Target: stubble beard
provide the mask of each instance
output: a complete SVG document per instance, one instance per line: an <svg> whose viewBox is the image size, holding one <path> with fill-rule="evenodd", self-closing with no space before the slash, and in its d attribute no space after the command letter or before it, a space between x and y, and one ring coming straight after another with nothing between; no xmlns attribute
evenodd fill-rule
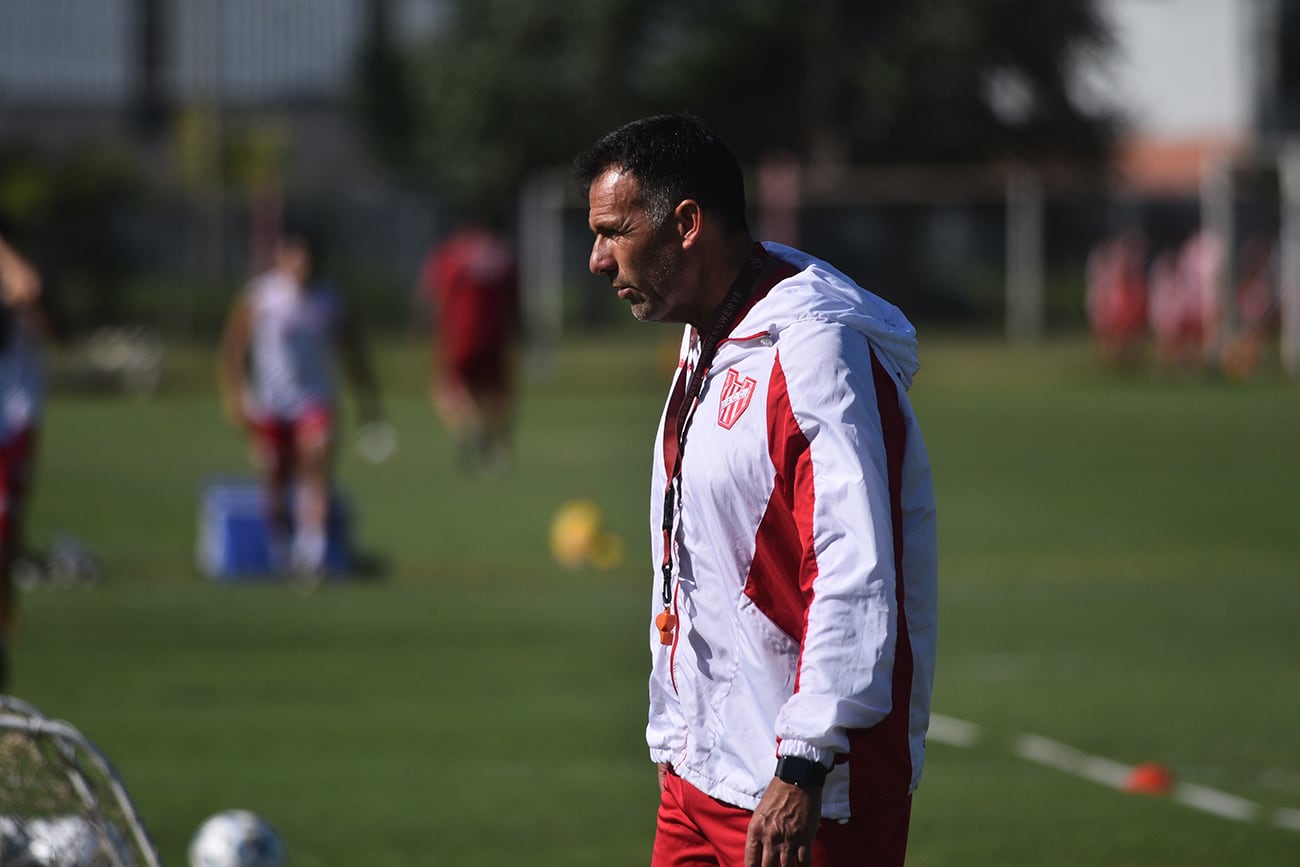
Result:
<svg viewBox="0 0 1300 867"><path fill-rule="evenodd" d="M672 315L669 299L670 292L674 295L680 281L680 271L675 248L668 243L656 250L645 270L647 286L653 291L641 291L643 301L632 303L631 312L638 321L647 322L682 321Z"/></svg>

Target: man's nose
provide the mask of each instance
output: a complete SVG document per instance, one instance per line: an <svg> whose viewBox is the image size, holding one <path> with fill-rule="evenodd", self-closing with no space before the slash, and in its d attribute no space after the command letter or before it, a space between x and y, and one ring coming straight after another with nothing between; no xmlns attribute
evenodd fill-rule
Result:
<svg viewBox="0 0 1300 867"><path fill-rule="evenodd" d="M606 274L614 270L613 258L609 255L605 245L601 240L597 239L593 244L589 262L589 271L596 275Z"/></svg>

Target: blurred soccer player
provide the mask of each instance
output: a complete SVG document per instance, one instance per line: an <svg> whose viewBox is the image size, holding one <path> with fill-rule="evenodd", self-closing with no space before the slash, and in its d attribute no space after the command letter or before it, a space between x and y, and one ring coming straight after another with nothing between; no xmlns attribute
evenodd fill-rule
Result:
<svg viewBox="0 0 1300 867"><path fill-rule="evenodd" d="M349 313L341 293L319 276L320 251L306 233L288 232L277 245L272 268L252 280L231 309L222 339L219 381L224 411L232 424L249 432L255 463L261 473L267 500L267 519L274 568L304 575L319 575L324 568L338 406L336 360L342 359L356 392L358 408L364 422L381 418L378 389L357 321Z"/></svg>
<svg viewBox="0 0 1300 867"><path fill-rule="evenodd" d="M1086 300L1088 317L1095 338L1109 361L1119 364L1129 364L1135 360L1147 330L1147 315L1146 244L1141 234L1134 229L1099 244L1087 258Z"/></svg>
<svg viewBox="0 0 1300 867"><path fill-rule="evenodd" d="M421 269L420 290L435 319L434 368L431 375L431 399L440 420L455 439L462 463L484 474L500 472L508 458L513 391L509 357L517 323L517 265L514 251L508 241L486 224L469 224L452 235L430 253Z"/></svg>
<svg viewBox="0 0 1300 867"><path fill-rule="evenodd" d="M42 340L50 333L51 323L46 308L47 298L40 273L0 234L0 693L7 686L9 645L15 622L17 601L11 573L15 557L22 551L24 526L36 450L37 430L44 401L45 386L39 351Z"/></svg>
<svg viewBox="0 0 1300 867"><path fill-rule="evenodd" d="M1214 335L1218 327L1217 288L1223 265L1224 246L1217 236L1202 229L1190 234L1178 247L1161 253L1151 265L1149 319L1159 359L1171 368L1188 369L1198 366L1203 359L1206 340Z"/></svg>

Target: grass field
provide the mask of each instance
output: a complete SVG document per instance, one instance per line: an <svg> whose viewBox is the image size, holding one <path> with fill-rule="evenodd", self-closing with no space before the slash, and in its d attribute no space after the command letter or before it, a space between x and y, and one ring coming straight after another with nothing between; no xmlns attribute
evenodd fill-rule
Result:
<svg viewBox="0 0 1300 867"><path fill-rule="evenodd" d="M664 386L654 356L665 331L645 327L631 336L568 347L552 377L526 383L514 470L489 483L459 473L423 399L423 350L398 345L383 351L391 414L403 438L395 460L373 468L344 453L340 477L356 508L358 544L387 563L383 575L304 595L284 586L220 586L193 568L199 486L206 477L247 472L241 440L221 424L208 379L210 360L193 351L176 353L164 393L147 401L56 395L49 412L32 535L38 545L66 531L101 554L109 574L95 589L37 591L26 596L13 692L80 727L119 767L168 863L182 866L188 837L208 813L238 805L260 811L282 830L295 865L631 865L647 863L653 824L655 781L642 746L650 573L643 529L649 449ZM940 507L942 615L935 711L980 726L970 747L933 740L914 810L910 865L1295 865L1300 835L1269 819L1280 809L1300 809L1300 386L1268 373L1251 383L1105 373L1079 342L1014 352L983 341L937 338L923 344L923 369L912 392L931 450ZM1117 762L1163 761L1186 780L1259 804L1258 818L1237 822L1163 798L1133 796L1016 756L1017 737L1035 734ZM555 507L576 495L597 499L630 550L625 564L609 571L568 571L550 562L545 537Z"/></svg>

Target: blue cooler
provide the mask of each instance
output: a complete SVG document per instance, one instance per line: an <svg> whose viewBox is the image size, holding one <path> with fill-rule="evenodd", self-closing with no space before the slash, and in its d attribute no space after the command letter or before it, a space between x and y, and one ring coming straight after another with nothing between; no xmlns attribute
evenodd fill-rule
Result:
<svg viewBox="0 0 1300 867"><path fill-rule="evenodd" d="M197 555L198 567L207 576L220 581L277 580L285 576L273 568L267 529L265 499L259 484L248 481L220 481L207 483L201 493ZM351 559L349 539L350 521L348 505L344 497L335 492L331 498L324 567L327 573L333 575L346 573Z"/></svg>

